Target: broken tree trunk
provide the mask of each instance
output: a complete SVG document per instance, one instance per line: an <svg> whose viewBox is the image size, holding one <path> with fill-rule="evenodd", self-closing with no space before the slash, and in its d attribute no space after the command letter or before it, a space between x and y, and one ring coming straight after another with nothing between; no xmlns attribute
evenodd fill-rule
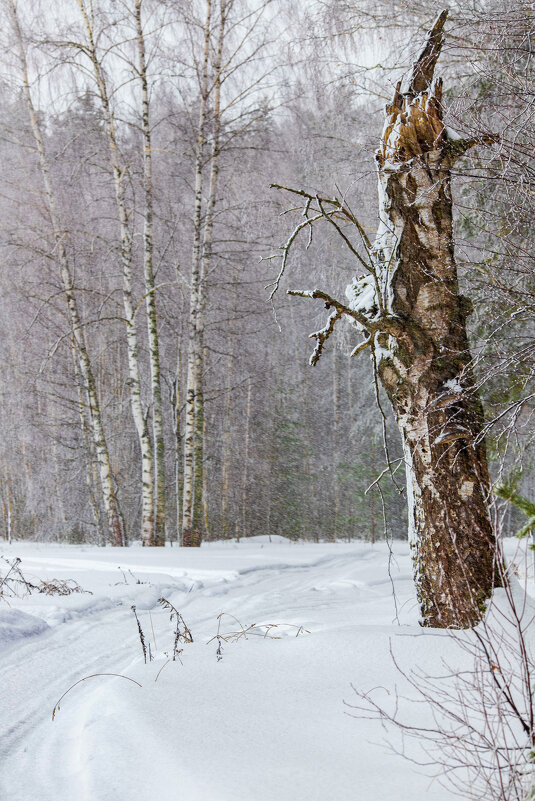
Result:
<svg viewBox="0 0 535 801"><path fill-rule="evenodd" d="M367 243L369 274L355 280L347 289L348 307L319 291L290 293L324 299L332 310L327 326L314 335L318 343L311 360L315 364L331 331L342 315L350 317L367 338L353 353L371 346L375 370L391 402L403 440L406 466L410 540L422 625L444 628L471 627L481 619L488 597L501 578L497 549L488 509L489 477L483 436L483 414L480 400L471 380L471 361L466 326L470 305L459 292L452 228L451 170L456 160L472 145L488 143L493 137L466 140L447 130L442 120L441 79L434 79L434 69L441 50L447 12L442 12L430 32L425 46L408 77L397 85L392 103L387 105L385 126L376 158L379 172L379 228L374 244ZM308 201L307 214L319 213L337 226L336 219L353 222L364 240L363 228L341 202L299 193L316 201Z"/></svg>
<svg viewBox="0 0 535 801"><path fill-rule="evenodd" d="M441 627L471 626L479 620L496 581L496 546L488 509L489 479L484 441L481 437L483 418L479 396L469 382L471 357L466 328L469 305L459 292L453 242L451 182L451 169L456 160L473 142L450 136L442 121L441 80L432 78L443 40L443 27L447 14L443 11L432 29L425 47L405 84L398 85L392 104L387 107L386 123L378 152L380 224L372 252L385 310L403 321L403 334L397 337L378 331L374 334L374 356L381 382L392 404L403 439L406 464L409 511L409 536L423 624ZM358 281L353 290L358 304Z"/></svg>

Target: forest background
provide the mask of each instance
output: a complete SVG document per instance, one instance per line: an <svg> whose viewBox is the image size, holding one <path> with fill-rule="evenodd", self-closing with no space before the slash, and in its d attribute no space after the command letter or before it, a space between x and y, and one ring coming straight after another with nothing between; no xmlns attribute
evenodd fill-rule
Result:
<svg viewBox="0 0 535 801"><path fill-rule="evenodd" d="M181 541L273 534L310 539L405 537L406 527L403 466L398 434L366 353L349 358L359 340L355 329L339 326L318 364L311 368L309 333L323 327L325 310L285 295L286 288L320 286L338 296L361 268L335 231L315 226L313 242L296 242L279 291L270 299L284 244L295 223L290 196L269 186L274 183L343 198L371 233L376 229L376 176L373 158L382 127L384 107L398 78L409 67L441 3L395 2L262 0L101 0L38 4L11 0L3 4L0 236L3 268L0 275L0 488L5 538L53 539L66 542ZM473 150L457 164L454 185L457 254L463 291L474 309L468 319L475 373L485 407L487 446L494 478L505 478L532 498L533 331L534 103L533 43L535 12L531 3L452 2L442 62L447 126L465 136L499 135L493 147ZM519 527L509 505L496 511L506 534Z"/></svg>

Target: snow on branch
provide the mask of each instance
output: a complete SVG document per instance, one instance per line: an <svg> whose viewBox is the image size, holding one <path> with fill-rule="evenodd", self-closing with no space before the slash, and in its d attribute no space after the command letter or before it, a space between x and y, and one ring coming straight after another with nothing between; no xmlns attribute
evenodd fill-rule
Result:
<svg viewBox="0 0 535 801"><path fill-rule="evenodd" d="M361 313L352 309L321 290L287 290L288 295L306 298L319 299L325 301L325 308L330 309L332 306L341 318L342 314L350 317L360 324L363 328L368 329L370 326L370 321Z"/></svg>
<svg viewBox="0 0 535 801"><path fill-rule="evenodd" d="M317 341L316 347L310 357L309 362L311 366L314 366L318 361L323 351L324 344L334 329L335 324L342 316L343 312L335 309L331 313L325 326L318 331L310 334L308 338L316 339Z"/></svg>
<svg viewBox="0 0 535 801"><path fill-rule="evenodd" d="M307 298L324 300L326 309L333 309L324 328L311 334L310 337L318 340L316 347L310 358L311 365L315 365L319 359L323 350L324 344L332 332L337 321L343 316L349 317L369 335L379 330L398 336L403 332L401 321L392 315L386 315L380 316L373 320L369 320L363 313L349 307L321 290L287 290L288 295ZM350 355L356 355L370 345L371 337L357 346Z"/></svg>

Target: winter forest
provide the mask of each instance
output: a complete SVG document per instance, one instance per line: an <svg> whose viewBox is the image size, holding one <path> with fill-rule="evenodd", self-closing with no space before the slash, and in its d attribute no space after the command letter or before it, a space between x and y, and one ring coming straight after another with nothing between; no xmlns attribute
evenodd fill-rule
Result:
<svg viewBox="0 0 535 801"><path fill-rule="evenodd" d="M535 601L532 534L535 529L535 160L535 3L517 0L1 0L0 100L0 648L0 754L6 766L0 785L9 801L90 801L320 801L409 796L416 800L526 801L534 797L535 709Z"/></svg>
<svg viewBox="0 0 535 801"><path fill-rule="evenodd" d="M402 469L367 490L385 467L384 438L392 466L402 453L387 399L377 395L369 352L350 358L360 338L351 325L337 325L317 367L311 368L309 334L325 325L323 307L287 297L287 288L322 289L338 297L364 268L351 248L365 254L365 244L343 226L351 247L326 219L297 240L277 293L273 284L305 202L271 183L343 199L373 240L378 203L373 155L381 134L383 108L434 16L433 4L403 3L368 9L365 3L183 2L8 4L4 10L1 235L6 269L3 274L1 497L5 537L122 544L141 538L146 545L273 533L309 540L385 537L384 508L390 536L405 537L406 523ZM462 2L450 12L451 32L443 53L446 123L463 136L500 135L497 143L471 151L455 166L455 234L462 289L474 307L468 319L474 373L484 405L487 447L493 473L517 471L529 496L531 360L530 133L530 11L486 7L468 10Z"/></svg>

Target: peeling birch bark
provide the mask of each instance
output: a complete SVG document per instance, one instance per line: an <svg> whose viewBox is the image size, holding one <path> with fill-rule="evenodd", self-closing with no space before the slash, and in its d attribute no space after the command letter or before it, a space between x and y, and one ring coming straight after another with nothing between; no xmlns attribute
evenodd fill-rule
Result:
<svg viewBox="0 0 535 801"><path fill-rule="evenodd" d="M422 625L444 628L472 627L481 619L492 590L503 580L502 563L488 508L490 484L483 432L483 409L471 376L472 363L466 325L471 303L460 294L454 252L452 217L451 174L455 161L474 145L496 141L493 136L465 140L445 127L442 115L442 80L433 76L443 42L443 30L448 11L442 11L429 33L423 50L406 79L397 85L393 100L386 106L386 121L376 158L379 176L379 227L373 247L356 217L341 201L290 189L307 200L305 217L283 248L283 265L274 287L280 282L290 247L301 230L321 217L332 223L367 272L347 287L348 306L319 290L287 290L290 295L323 300L331 311L327 326L311 335L318 342L310 362L315 365L338 320L345 315L366 337L351 355L371 346L375 368L391 403L403 440L407 480L409 534ZM336 223L337 218L354 224L368 251L369 266Z"/></svg>
<svg viewBox="0 0 535 801"><path fill-rule="evenodd" d="M385 127L376 157L379 173L379 228L372 252L380 295L374 294L375 304L402 321L402 333L394 337L378 328L372 335L378 374L392 404L404 444L409 512L409 536L423 625L441 627L470 627L480 620L493 587L499 583L496 542L487 506L490 486L485 447L482 437L483 415L480 399L470 380L471 357L465 323L470 306L460 294L454 252L452 222L451 170L457 158L476 142L450 138L442 120L442 80L434 78L434 69L441 50L446 12L441 13L430 33L424 49L405 82L398 84L392 103L387 105ZM350 306L358 306L363 280L349 288Z"/></svg>

